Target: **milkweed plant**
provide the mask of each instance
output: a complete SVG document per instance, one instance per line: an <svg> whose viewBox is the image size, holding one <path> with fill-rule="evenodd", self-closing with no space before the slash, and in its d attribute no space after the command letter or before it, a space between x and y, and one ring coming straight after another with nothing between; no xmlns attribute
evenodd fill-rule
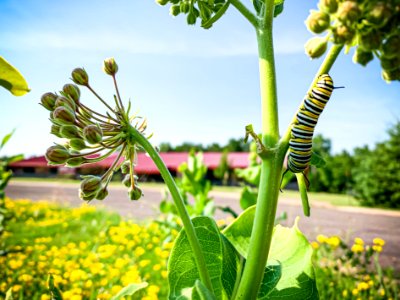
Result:
<svg viewBox="0 0 400 300"><path fill-rule="evenodd" d="M90 83L89 76L82 67L72 70L72 84L66 84L59 93L47 93L42 96L41 103L50 113L51 133L68 141L64 144L57 144L47 149L46 156L49 164L77 167L102 160L115 152L119 153L109 169L101 176L83 176L79 193L80 198L86 201L105 199L108 194L107 187L114 173L119 170L125 175L123 181L127 188L128 199L140 200L142 194L135 172L136 152L139 148L146 151L157 167L169 190L184 227L177 237L168 262L169 299L319 299L315 275L311 260L313 249L296 224L291 228L274 225L279 193L285 182L285 174L295 173L298 182L305 215L310 215L307 193L308 180L305 173L310 164L323 165L323 161L312 149L312 137L318 118L335 89L334 80L328 75L339 54L355 48L353 61L364 66L375 58L380 59L383 79L387 81L400 80L400 2L396 0L386 1L344 0L319 0L317 11L312 9L305 23L310 32L316 35L305 44L306 53L313 59L324 56L322 63L297 111L285 130L281 134L278 124L278 104L272 28L274 19L284 12L284 0L251 0L252 7L242 0L155 0L162 6L168 6L172 16L184 15L189 26L199 23L205 29L210 29L224 14L228 9L236 9L254 29L258 44L261 103L260 109L262 122L261 133L256 133L251 125L246 126L246 140L252 138L257 147L259 178L258 191L255 205L249 207L227 227L220 231L214 220L208 216L190 217L187 211L181 194L175 182L146 133L146 120L137 115L130 115L131 103L125 103L120 95L116 78L118 66L114 59L105 59L103 67L105 73L111 76L115 89L115 98L108 102L98 95ZM104 106L105 112L97 112L84 104L78 85L89 90Z"/></svg>

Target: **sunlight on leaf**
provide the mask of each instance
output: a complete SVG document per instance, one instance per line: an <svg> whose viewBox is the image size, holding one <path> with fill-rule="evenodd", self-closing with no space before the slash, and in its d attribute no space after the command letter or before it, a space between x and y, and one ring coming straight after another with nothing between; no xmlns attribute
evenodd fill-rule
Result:
<svg viewBox="0 0 400 300"><path fill-rule="evenodd" d="M16 96L21 96L25 94L30 91L30 90L26 81L20 72L10 64L2 57L0 55L0 86L2 86Z"/></svg>

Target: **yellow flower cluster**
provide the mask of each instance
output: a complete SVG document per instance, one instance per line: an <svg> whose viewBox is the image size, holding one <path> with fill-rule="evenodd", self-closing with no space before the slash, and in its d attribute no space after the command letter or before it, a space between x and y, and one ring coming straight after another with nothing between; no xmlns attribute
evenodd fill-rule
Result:
<svg viewBox="0 0 400 300"><path fill-rule="evenodd" d="M53 274L55 283L62 292L63 300L109 299L128 284L146 281L150 284L140 295L138 299L153 300L166 298L167 292L166 278L167 276L166 263L173 245L172 241L177 234L177 230L170 231L155 223L140 225L130 221L122 221L116 216L99 211L87 205L73 209L67 209L45 202L33 202L26 200L13 201L6 199L7 208L14 216L5 242L10 248L22 251L9 254L7 257L0 257L0 279L0 298L11 287L14 293L22 294L25 299L35 299L46 300L51 299L46 286L47 273Z"/></svg>
<svg viewBox="0 0 400 300"><path fill-rule="evenodd" d="M313 248L316 249L319 247L319 244L326 244L330 246L334 249L338 247L340 245L341 241L341 240L338 236L334 236L328 237L324 235L320 234L316 237L318 243L314 242L312 244Z"/></svg>

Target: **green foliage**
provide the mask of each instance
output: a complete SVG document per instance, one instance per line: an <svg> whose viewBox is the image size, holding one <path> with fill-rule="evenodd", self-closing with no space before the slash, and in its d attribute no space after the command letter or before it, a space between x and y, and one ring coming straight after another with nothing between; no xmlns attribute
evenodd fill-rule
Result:
<svg viewBox="0 0 400 300"><path fill-rule="evenodd" d="M316 271L318 292L319 291L321 299L331 299L335 300L352 299L398 299L400 290L398 290L399 282L394 276L392 268L383 269L380 260L380 253L382 252L385 241L379 238L373 239L372 243L368 243L359 238L355 238L352 243L335 236L328 237L321 234L317 236L317 241L312 242L314 250L313 260Z"/></svg>
<svg viewBox="0 0 400 300"><path fill-rule="evenodd" d="M276 226L273 233L270 252L268 266L273 261L278 261L281 265L281 277L277 284L268 295L267 299L318 299L318 293L317 291L313 266L311 261L312 251L312 247L298 228L297 223L291 228L286 228L279 225ZM224 229L223 233L242 256L246 258L248 253L253 226L255 211L254 205L245 211L230 225Z"/></svg>
<svg viewBox="0 0 400 300"><path fill-rule="evenodd" d="M159 148L160 152L188 152L193 151L200 152L198 151L207 152L245 152L249 151L249 145L243 142L243 138L230 138L226 144L219 144L214 142L208 145L197 144L189 142L185 142L181 144L174 146L167 142L160 143Z"/></svg>
<svg viewBox="0 0 400 300"><path fill-rule="evenodd" d="M125 296L130 296L135 294L140 290L147 287L148 285L148 283L144 282L140 283L133 283L123 288L123 289L110 299L111 300L119 300L124 299Z"/></svg>
<svg viewBox="0 0 400 300"><path fill-rule="evenodd" d="M206 266L210 275L213 288L213 293L217 299L222 299L227 296L231 297L237 276L236 274L240 261L236 252L226 239L222 237L216 224L213 219L206 217L197 217L192 220L202 248L205 254ZM168 262L168 280L170 289L169 292L169 299L182 299L187 290L193 288L199 276L195 261L195 258L190 246L185 230L182 230L176 240Z"/></svg>
<svg viewBox="0 0 400 300"><path fill-rule="evenodd" d="M30 91L28 85L26 81L19 71L5 60L4 58L0 56L0 85L11 92L15 96L21 96L25 94Z"/></svg>
<svg viewBox="0 0 400 300"><path fill-rule="evenodd" d="M355 166L353 169L354 183L354 191L356 196L363 205L372 206L378 206L400 208L400 184L399 180L400 176L400 122L398 122L388 131L389 137L387 141L377 144L373 151L367 148L357 149L354 156Z"/></svg>
<svg viewBox="0 0 400 300"><path fill-rule="evenodd" d="M49 274L48 279L48 289L51 295L52 300L63 300L63 298L60 290L55 286L54 282L54 278L52 274Z"/></svg>
<svg viewBox="0 0 400 300"><path fill-rule="evenodd" d="M214 169L213 173L215 177L222 180L222 184L225 185L229 184L228 183L231 171L229 164L228 157L228 152L226 151L224 151L221 156L220 162L219 163L216 169Z"/></svg>

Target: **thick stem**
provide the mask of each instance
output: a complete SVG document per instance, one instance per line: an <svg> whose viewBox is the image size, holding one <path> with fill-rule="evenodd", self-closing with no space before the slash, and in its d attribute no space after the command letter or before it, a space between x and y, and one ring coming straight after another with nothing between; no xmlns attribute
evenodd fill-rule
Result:
<svg viewBox="0 0 400 300"><path fill-rule="evenodd" d="M334 44L330 49L313 80L313 81L308 90L307 94L311 92L311 91L318 79L320 75L329 73L330 70L337 58L343 48L343 45L338 45ZM282 136L280 144L280 151L282 152L286 152L288 148L288 144L291 136L291 132L292 126L291 126L296 120L297 110L296 113L293 117L290 124L289 125L286 130L285 134ZM302 101L300 105L301 108L302 106L304 101Z"/></svg>
<svg viewBox="0 0 400 300"><path fill-rule="evenodd" d="M283 157L278 155L276 148L279 137L276 80L272 33L272 21L273 17L274 1L266 1L266 15L264 20L263 27L258 29L257 34L259 49L260 84L261 92L262 122L262 139L265 147L270 150L270 154L262 158L261 169L261 175L254 222L250 240L249 251L243 274L237 294L236 299L252 300L257 298L258 291L261 283L267 262L273 231L277 205L279 192L279 184L283 161Z"/></svg>
<svg viewBox="0 0 400 300"><path fill-rule="evenodd" d="M190 245L192 249L193 253L202 283L211 291L213 291L211 280L207 269L203 253L192 222L184 204L184 202L172 176L162 160L158 153L147 139L138 131L134 127L130 127L130 133L135 141L147 152L159 170L162 177L170 192L182 221Z"/></svg>

